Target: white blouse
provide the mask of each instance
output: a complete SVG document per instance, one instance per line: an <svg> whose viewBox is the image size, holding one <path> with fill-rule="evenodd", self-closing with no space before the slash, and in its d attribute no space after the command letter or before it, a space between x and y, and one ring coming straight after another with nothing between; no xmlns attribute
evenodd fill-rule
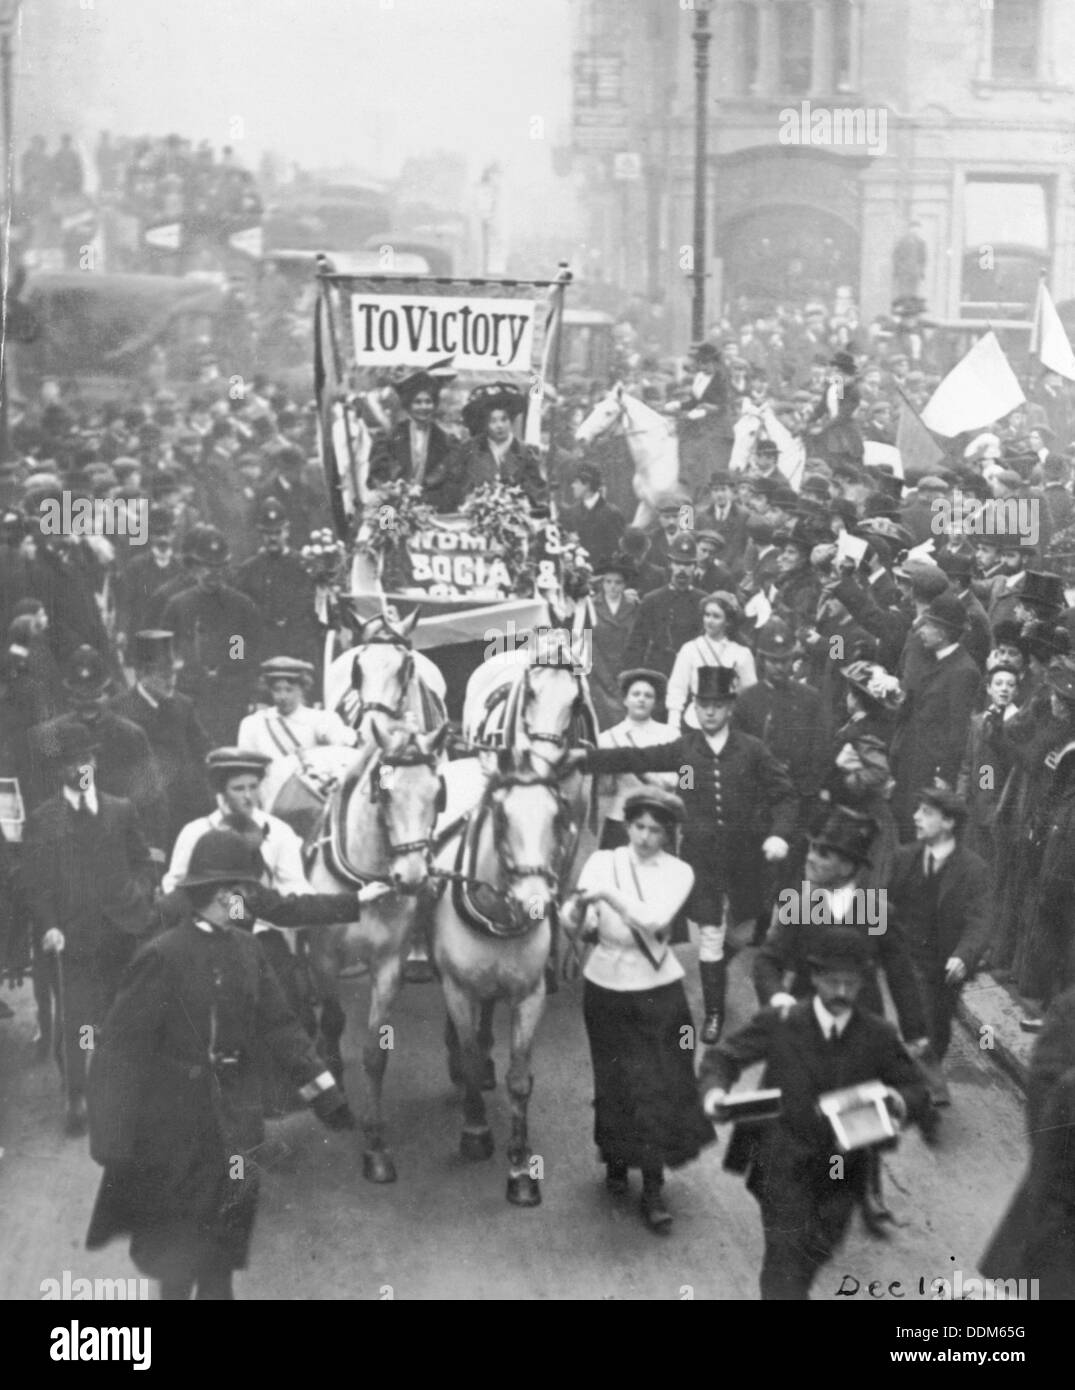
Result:
<svg viewBox="0 0 1075 1390"><path fill-rule="evenodd" d="M674 741L678 734L670 725L651 719L639 722L625 719L618 724L598 734L598 748L646 748ZM678 784L678 773L647 773L644 778L632 773L609 775L602 779L602 809L605 816L612 821L623 821L623 800L631 792L645 785L659 785L675 792Z"/></svg>
<svg viewBox="0 0 1075 1390"><path fill-rule="evenodd" d="M586 890L607 887L617 888L630 899L632 922L628 923L603 900L592 907L599 937L583 971L584 978L603 988L620 991L649 990L683 978L684 970L668 942L672 920L686 901L694 884L694 872L687 863L663 851L647 861L638 860L630 846L591 854L580 875L577 887ZM656 970L638 944L632 931L632 925L661 967Z"/></svg>
<svg viewBox="0 0 1075 1390"><path fill-rule="evenodd" d="M726 637L714 641L702 635L684 644L677 654L668 684L667 701L669 724L678 731L682 725L698 729L697 719L692 705L684 711L690 699L698 669L704 666L722 666L734 668L737 676L737 688L740 692L758 682L753 654L748 648Z"/></svg>

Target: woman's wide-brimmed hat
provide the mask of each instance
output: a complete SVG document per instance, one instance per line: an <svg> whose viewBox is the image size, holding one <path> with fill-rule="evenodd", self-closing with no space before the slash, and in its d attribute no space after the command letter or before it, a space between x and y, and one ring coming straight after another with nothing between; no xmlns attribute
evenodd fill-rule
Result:
<svg viewBox="0 0 1075 1390"><path fill-rule="evenodd" d="M625 696L632 685L637 682L645 682L651 685L658 700L663 699L667 686L667 677L661 672L647 668L634 668L622 672L619 678L619 686L621 693Z"/></svg>
<svg viewBox="0 0 1075 1390"><path fill-rule="evenodd" d="M463 422L472 436L484 431L492 410L503 410L514 420L526 410L527 396L517 387L509 383L494 383L481 386L472 392L461 412Z"/></svg>

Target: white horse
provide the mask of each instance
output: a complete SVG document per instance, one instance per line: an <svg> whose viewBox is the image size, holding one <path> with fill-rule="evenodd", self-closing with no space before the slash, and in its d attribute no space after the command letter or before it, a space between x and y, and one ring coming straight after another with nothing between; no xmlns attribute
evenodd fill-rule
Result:
<svg viewBox="0 0 1075 1390"><path fill-rule="evenodd" d="M679 450L675 423L626 391L622 382L618 382L581 423L575 434L575 441L587 445L613 430L625 438L634 466L633 489L638 500L638 506L632 525L637 528L646 528L655 517L655 497L676 487L679 477Z"/></svg>

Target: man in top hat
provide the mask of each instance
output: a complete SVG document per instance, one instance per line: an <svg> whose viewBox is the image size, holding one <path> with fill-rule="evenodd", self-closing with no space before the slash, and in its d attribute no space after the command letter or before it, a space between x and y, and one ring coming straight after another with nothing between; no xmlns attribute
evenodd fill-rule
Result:
<svg viewBox="0 0 1075 1390"><path fill-rule="evenodd" d="M394 389L405 416L389 433L377 439L371 451L369 477L370 486L377 487L389 482L402 481L422 487L424 501L438 510L445 510L443 490L451 472L452 458L458 447L457 441L436 423L435 416L443 388L455 377L423 370L413 373L395 385Z"/></svg>
<svg viewBox="0 0 1075 1390"><path fill-rule="evenodd" d="M940 1068L949 1046L954 1014L962 985L972 976L989 941L993 926L993 887L989 866L958 839L966 820L967 806L962 797L952 790L930 787L919 789L914 817L916 841L897 850L888 885L888 907L896 914L910 949L925 1013L935 1072L930 1078L934 1104L950 1104L950 1096Z"/></svg>
<svg viewBox="0 0 1075 1390"><path fill-rule="evenodd" d="M131 560L121 575L117 588L117 627L129 639L136 633L151 626L155 598L165 586L184 571L175 549L175 523L170 510L153 504L149 510L149 542L146 552Z"/></svg>
<svg viewBox="0 0 1075 1390"><path fill-rule="evenodd" d="M548 487L536 453L516 437L512 423L526 411L526 395L513 386L499 384L475 390L463 410L463 420L470 433L470 438L458 451L451 465L451 478L445 489L454 510L472 490L488 484L522 488L533 509L545 509L548 503Z"/></svg>
<svg viewBox="0 0 1075 1390"><path fill-rule="evenodd" d="M234 587L253 601L262 618L265 644L269 650L282 650L313 664L316 672L320 670L323 651L322 630L314 619L316 584L289 543L289 526L286 511L276 498L267 498L257 507L256 522L260 543L257 553L238 566L234 573Z"/></svg>
<svg viewBox="0 0 1075 1390"><path fill-rule="evenodd" d="M588 601L592 644L589 684L599 729L605 729L618 722L622 714L621 674L624 670L626 648L637 618L639 603L635 590L637 583L637 569L629 556L617 554L600 566L596 574L597 590Z"/></svg>
<svg viewBox="0 0 1075 1390"><path fill-rule="evenodd" d="M149 629L134 633L128 655L135 672L135 685L110 701L108 710L141 728L149 744L162 781L166 812L163 848L170 849L181 828L191 820L206 813L212 804L202 765L211 745L191 699L176 689L180 664L175 652L171 631Z"/></svg>
<svg viewBox="0 0 1075 1390"><path fill-rule="evenodd" d="M619 679L624 719L599 733L598 748L646 748L668 743L676 738L678 731L653 717L655 710L663 704L667 683L662 673L642 668L623 671ZM608 779L602 791L606 801L599 849L613 849L629 843L624 822L624 801L627 795L648 784L655 784L674 791L679 782L673 773L640 775L623 773Z"/></svg>
<svg viewBox="0 0 1075 1390"><path fill-rule="evenodd" d="M34 749L52 763L57 775L59 767L51 751L61 729L75 722L89 731L95 747L95 782L101 791L132 802L138 812L141 829L149 845L153 862L163 868L166 840L167 806L162 776L143 729L111 708L109 695L113 682L101 656L89 646L78 649L67 663L62 677L69 712L38 727L34 734ZM45 780L51 792L57 789L57 776Z"/></svg>
<svg viewBox="0 0 1075 1390"><path fill-rule="evenodd" d="M48 744L48 755L58 771L62 789L32 812L26 826L22 860L23 885L34 931L36 969L45 974L56 1004L55 1052L64 1075L67 1104L66 1129L71 1136L85 1132L86 1064L122 972L148 928L152 896L149 854L140 829L141 816L131 801L107 794L98 784L95 739L84 724L71 720L58 723ZM51 1018L41 1017L41 1032L47 1035Z"/></svg>
<svg viewBox="0 0 1075 1390"><path fill-rule="evenodd" d="M964 748L967 730L981 692L982 674L960 642L967 621L964 609L956 595L946 591L933 600L915 623L915 636L923 652L921 663L904 671L905 700L900 709L890 751L896 787L892 808L903 840L911 838L917 789L940 782L951 789L955 787Z"/></svg>
<svg viewBox="0 0 1075 1390"><path fill-rule="evenodd" d="M607 502L602 493L603 481L600 468L596 464L583 462L577 466L570 484L573 502L560 513L561 530L575 533L588 554L595 572L617 552L626 523L621 511Z"/></svg>
<svg viewBox="0 0 1075 1390"><path fill-rule="evenodd" d="M162 1299L224 1300L233 1298L232 1272L245 1266L256 1213L265 1134L261 1096L263 1058L267 1053L322 1122L336 1130L356 1128L346 1100L295 1016L263 951L236 921L236 909L256 894L260 867L255 854L237 833L220 830L202 836L181 881L188 909L180 921L147 944L128 969L94 1058L90 1091L91 1154L105 1168L87 1236L87 1248L98 1249L119 1235L131 1236L131 1257L140 1271L161 1281Z"/></svg>
<svg viewBox="0 0 1075 1390"><path fill-rule="evenodd" d="M830 767L832 730L828 713L816 688L792 677L795 661L803 654L788 623L774 616L758 631L755 646L760 678L757 683L739 692L732 714L732 727L761 740L786 768L798 799L796 826L788 860L777 867L782 881L793 882L799 876L808 825L812 822L818 795Z"/></svg>
<svg viewBox="0 0 1075 1390"><path fill-rule="evenodd" d="M706 595L693 584L697 553L694 537L688 532L681 532L671 542L668 549L669 582L665 587L646 596L640 603L634 626L623 658L628 667L644 667L661 671L666 676L670 675L678 652L683 645L699 635L702 629L701 604Z"/></svg>
<svg viewBox="0 0 1075 1390"><path fill-rule="evenodd" d="M254 601L227 583L226 575L231 554L225 537L213 527L205 527L199 534L190 561L196 585L172 598L164 608L160 626L175 633L177 651L183 663L179 682L181 690L192 698L212 742L234 738L240 719L247 713L253 696L263 641L263 619Z"/></svg>
<svg viewBox="0 0 1075 1390"><path fill-rule="evenodd" d="M701 973L705 1014L702 1042L716 1042L723 1027L727 986L725 939L728 927L755 916L759 907L758 866L761 859L771 863L785 860L794 831L798 804L787 772L761 741L730 727L736 673L726 667L704 666L696 672L693 700L699 728L685 728L674 741L652 748L615 748L569 752L568 759L597 774L676 772L679 776L678 790L688 810L680 854L695 870L695 883L685 914L699 926Z"/></svg>
<svg viewBox="0 0 1075 1390"><path fill-rule="evenodd" d="M831 926L816 936L809 952L809 995L785 1009L763 1008L750 1023L704 1054L698 1081L707 1113L719 1122L728 1091L745 1070L762 1060L765 1064L760 1087L781 1091L780 1116L769 1123L736 1125L723 1164L728 1171L746 1175L747 1187L760 1204L765 1243L760 1285L762 1300L806 1300L817 1273L832 1257L844 1237L857 1204L865 1203L876 1159L868 1147L840 1155L838 1173L834 1172L834 1155L841 1154L836 1136L817 1104L825 1093L879 1080L888 1088L883 1102L897 1125L925 1116L929 1103L918 1073L891 1024L858 1006L866 970L866 946L862 932Z"/></svg>
<svg viewBox="0 0 1075 1390"><path fill-rule="evenodd" d="M995 569L984 579L971 585L985 609L991 625L1015 618L1019 595L1025 585L1029 551L1015 534L998 532L981 536L976 549L979 566L983 570L990 561L990 551L996 555Z"/></svg>
<svg viewBox="0 0 1075 1390"><path fill-rule="evenodd" d="M354 746L357 734L335 712L310 708L305 702L314 684L315 674L312 664L291 656L277 656L261 663L261 681L272 703L269 708L259 708L240 722L238 734L238 747L261 754L273 761L297 755L317 746Z"/></svg>

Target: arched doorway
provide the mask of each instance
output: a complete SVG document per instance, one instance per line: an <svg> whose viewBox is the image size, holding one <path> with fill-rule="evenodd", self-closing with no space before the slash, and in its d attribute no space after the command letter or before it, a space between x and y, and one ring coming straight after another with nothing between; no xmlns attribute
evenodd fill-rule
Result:
<svg viewBox="0 0 1075 1390"><path fill-rule="evenodd" d="M859 283L859 237L857 231L841 218L829 212L803 205L778 205L754 209L724 223L717 228L714 252L723 259L723 291L725 303L734 304L740 300L782 302L798 306L815 297L831 305L838 286L850 286L857 300Z"/></svg>

